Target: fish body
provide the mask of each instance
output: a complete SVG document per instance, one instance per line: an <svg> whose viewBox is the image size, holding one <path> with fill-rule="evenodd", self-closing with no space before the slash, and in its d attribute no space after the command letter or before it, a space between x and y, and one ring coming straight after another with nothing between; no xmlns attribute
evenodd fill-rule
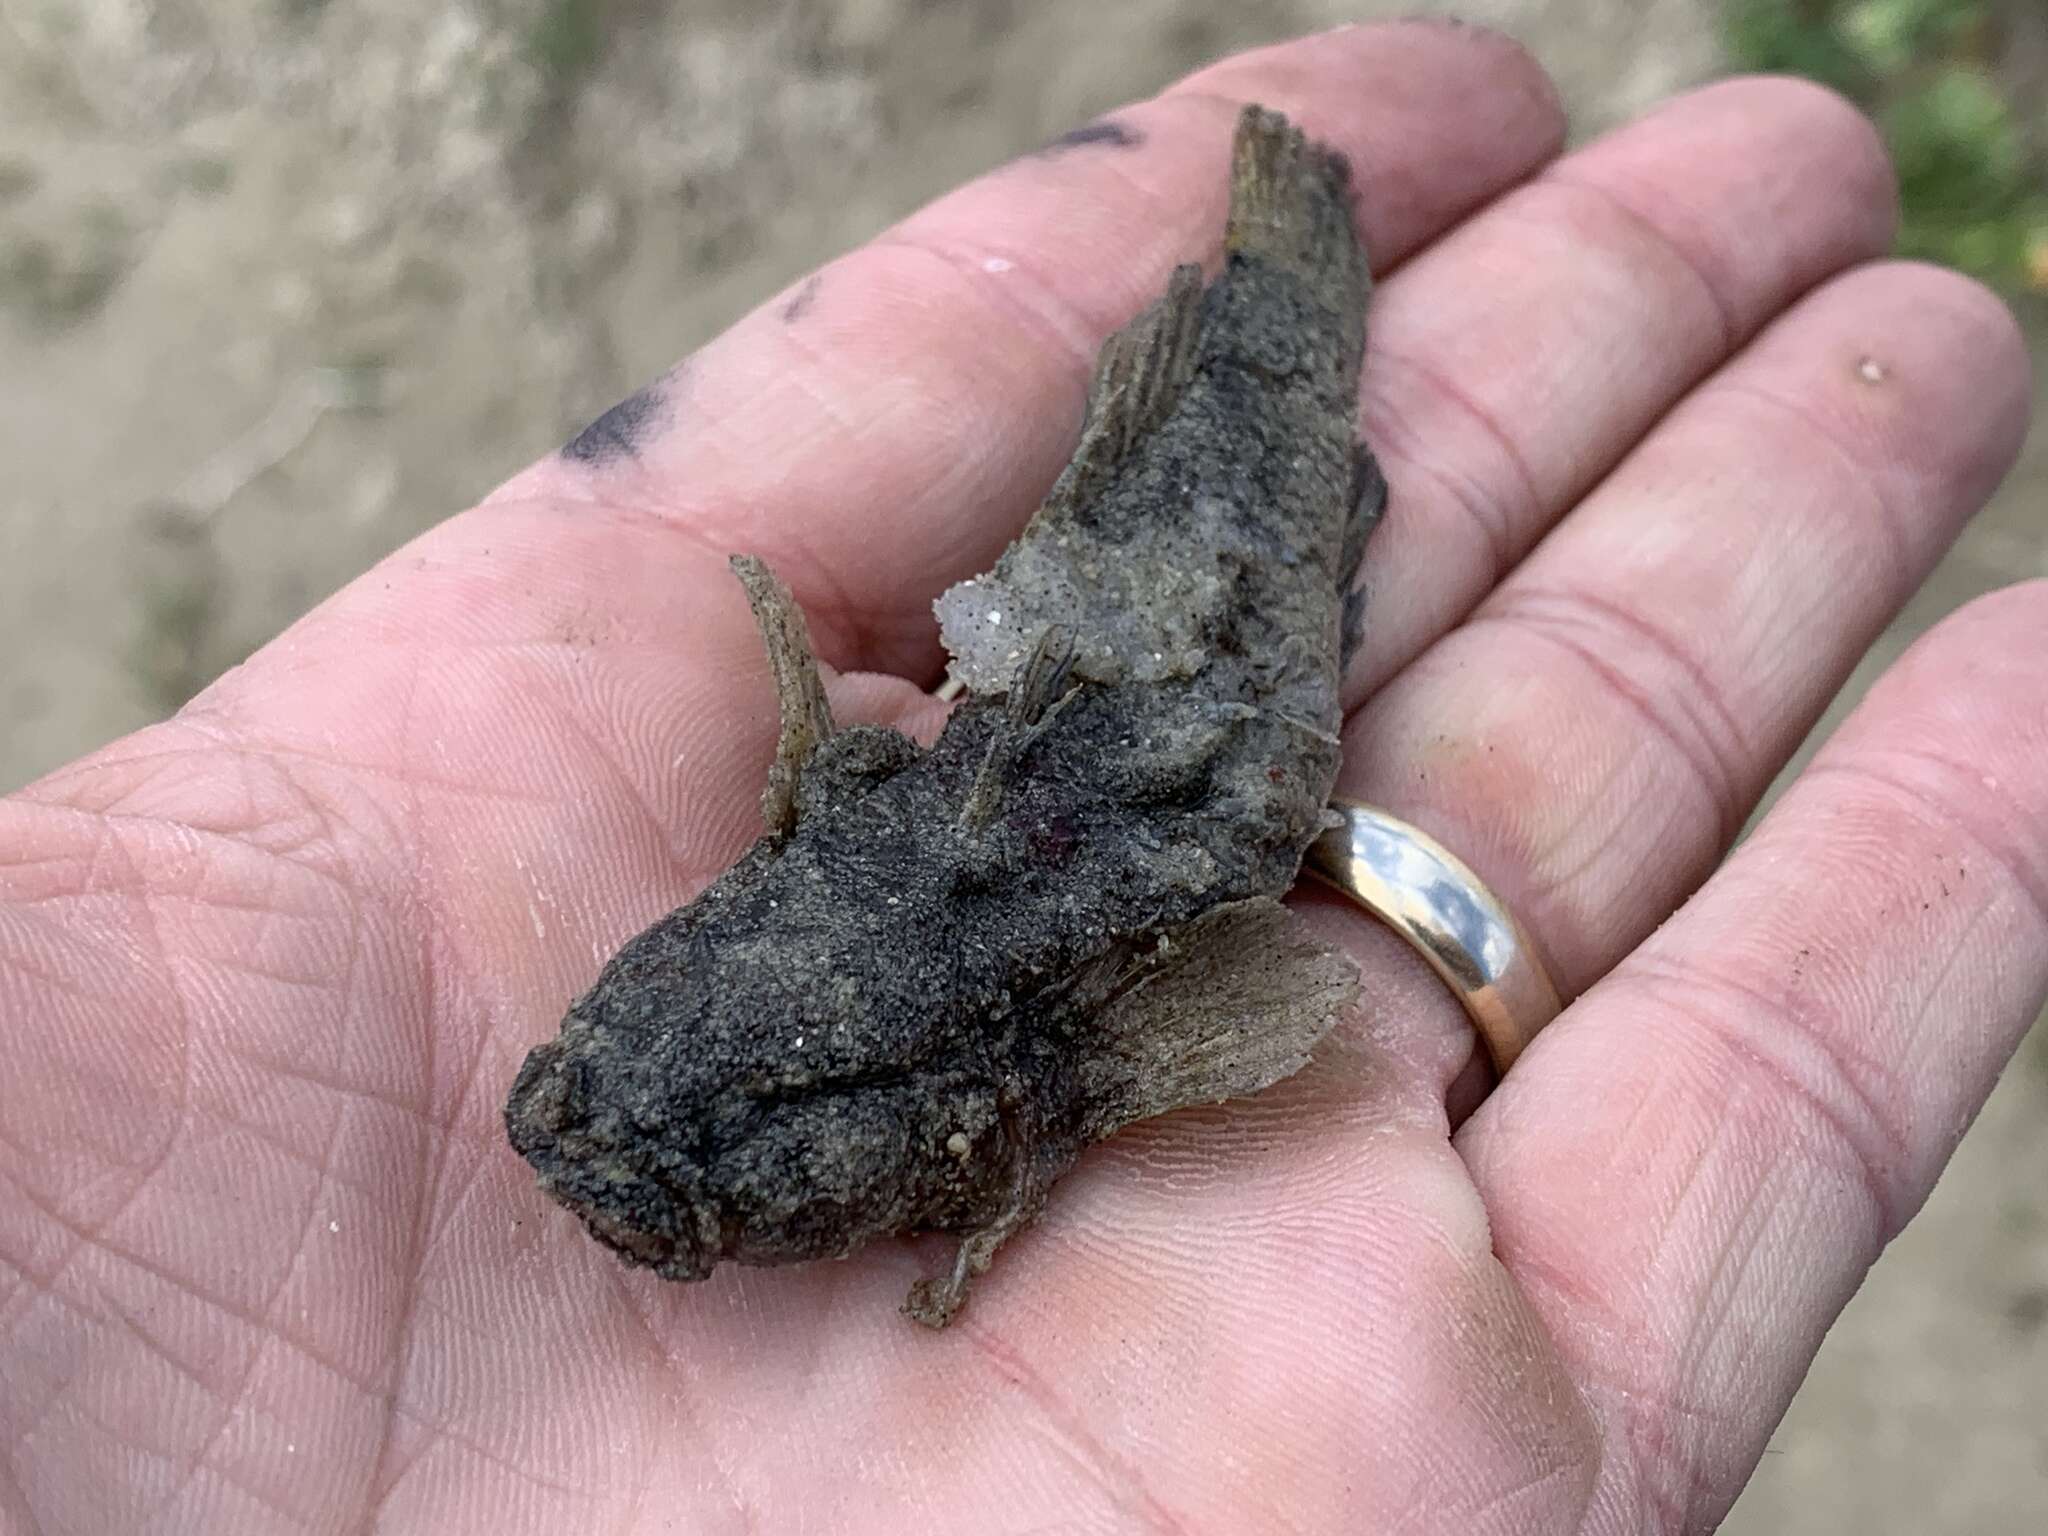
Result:
<svg viewBox="0 0 2048 1536"><path fill-rule="evenodd" d="M629 942L522 1068L505 1110L512 1143L602 1242L676 1280L702 1279L718 1262L777 1263L842 1255L881 1235L940 1230L963 1238L952 1273L919 1284L905 1310L942 1325L1002 1240L1031 1218L1081 1149L1137 1118L1254 1091L1294 1071L1355 993L1356 976L1278 904L1319 830L1337 770L1340 666L1357 637L1352 575L1386 493L1370 454L1351 440L1369 275L1350 220L1347 168L1275 114L1251 107L1238 124L1224 267L1207 287L1193 266L1103 349L1079 449L1037 516L991 571L944 594L936 608L965 698L930 750L877 726L835 729L794 603L759 562L736 561L767 640L783 711L761 842L694 901Z"/></svg>

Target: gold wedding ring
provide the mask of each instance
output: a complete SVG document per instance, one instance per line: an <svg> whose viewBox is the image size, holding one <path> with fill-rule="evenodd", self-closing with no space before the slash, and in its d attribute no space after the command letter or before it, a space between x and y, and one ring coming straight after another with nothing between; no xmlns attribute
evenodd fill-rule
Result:
<svg viewBox="0 0 2048 1536"><path fill-rule="evenodd" d="M1561 1011L1561 1001L1526 932L1507 909L1463 862L1421 830L1367 804L1333 797L1329 805L1343 823L1321 835L1308 851L1303 868L1353 900L1404 938L1452 989L1481 1035L1497 1075L1505 1073L1536 1034Z"/></svg>

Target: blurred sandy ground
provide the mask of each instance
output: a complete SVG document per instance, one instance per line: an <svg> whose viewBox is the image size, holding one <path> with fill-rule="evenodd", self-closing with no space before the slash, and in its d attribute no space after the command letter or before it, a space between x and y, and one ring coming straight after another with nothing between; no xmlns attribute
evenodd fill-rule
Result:
<svg viewBox="0 0 2048 1536"><path fill-rule="evenodd" d="M838 0L477 0L433 7L397 0L0 0L0 788L159 715L404 538L467 502L804 270L954 183L1230 48L1377 14L1434 7L1313 0ZM2037 1030L1923 1216L1883 1262L1837 1329L1728 1528L1743 1532L2048 1531L2048 1036ZM1566 89L1581 136L1717 68L1713 5L1703 0L1475 0L1458 11L1508 26L1540 54ZM2048 571L2048 433L2036 433L2028 464L1872 654L1858 687L1925 626L1984 588Z"/></svg>

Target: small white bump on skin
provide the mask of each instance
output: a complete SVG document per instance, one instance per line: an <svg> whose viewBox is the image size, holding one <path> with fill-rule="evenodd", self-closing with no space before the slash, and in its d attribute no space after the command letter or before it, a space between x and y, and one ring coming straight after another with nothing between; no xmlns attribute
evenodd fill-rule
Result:
<svg viewBox="0 0 2048 1536"><path fill-rule="evenodd" d="M1875 358L1864 357L1858 367L1858 375L1864 382L1874 384L1884 382L1888 375L1888 370Z"/></svg>
<svg viewBox="0 0 2048 1536"><path fill-rule="evenodd" d="M1004 273L1012 269L1014 264L1009 260L999 257L989 257L982 262L983 271L993 274L999 274Z"/></svg>
<svg viewBox="0 0 2048 1536"><path fill-rule="evenodd" d="M968 1137L962 1132L956 1131L947 1138L946 1151L957 1159L964 1159L972 1148Z"/></svg>

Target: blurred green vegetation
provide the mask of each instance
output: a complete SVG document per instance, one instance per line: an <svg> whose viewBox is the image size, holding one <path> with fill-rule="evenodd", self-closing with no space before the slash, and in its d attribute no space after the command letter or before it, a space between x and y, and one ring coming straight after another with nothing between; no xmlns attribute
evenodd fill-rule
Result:
<svg viewBox="0 0 2048 1536"><path fill-rule="evenodd" d="M1798 73L1836 88L1866 108L1881 127L1898 167L1904 212L1900 252L1956 266L2007 290L2048 292L2048 7L2043 0L1727 0L1725 21L1731 54L1745 68Z"/></svg>

